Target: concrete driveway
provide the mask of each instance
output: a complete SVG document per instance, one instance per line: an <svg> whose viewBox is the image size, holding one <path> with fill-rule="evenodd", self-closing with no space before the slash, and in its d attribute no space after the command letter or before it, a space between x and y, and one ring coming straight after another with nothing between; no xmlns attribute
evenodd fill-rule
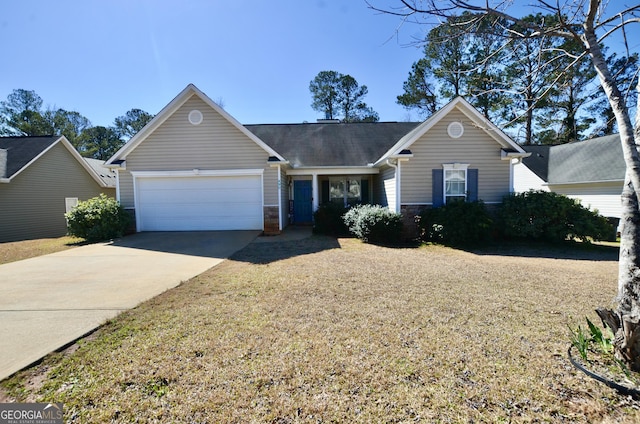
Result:
<svg viewBox="0 0 640 424"><path fill-rule="evenodd" d="M93 244L26 260L0 265L0 381L5 378L93 330L109 319L213 267L252 241L259 235L258 231L223 231L217 232L139 233L110 243Z"/></svg>

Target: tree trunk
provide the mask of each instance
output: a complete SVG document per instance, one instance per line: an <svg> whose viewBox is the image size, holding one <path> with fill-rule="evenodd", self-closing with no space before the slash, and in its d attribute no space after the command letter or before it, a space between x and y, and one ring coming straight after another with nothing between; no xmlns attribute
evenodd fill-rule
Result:
<svg viewBox="0 0 640 424"><path fill-rule="evenodd" d="M585 28L584 41L617 121L626 167L625 181L622 194L621 229L621 237L619 259L617 310L609 313L617 315L620 324L618 329L612 328L616 335L615 344L616 356L627 363L632 370L640 371L640 212L639 208L640 162L633 129L625 102L606 64L591 23L587 22Z"/></svg>

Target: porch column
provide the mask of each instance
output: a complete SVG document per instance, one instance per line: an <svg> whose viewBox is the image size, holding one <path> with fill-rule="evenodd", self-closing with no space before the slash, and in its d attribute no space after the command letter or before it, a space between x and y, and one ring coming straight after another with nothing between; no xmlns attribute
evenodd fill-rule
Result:
<svg viewBox="0 0 640 424"><path fill-rule="evenodd" d="M318 178L318 174L313 172L312 177L312 203L313 211L315 212L319 207L319 197Z"/></svg>

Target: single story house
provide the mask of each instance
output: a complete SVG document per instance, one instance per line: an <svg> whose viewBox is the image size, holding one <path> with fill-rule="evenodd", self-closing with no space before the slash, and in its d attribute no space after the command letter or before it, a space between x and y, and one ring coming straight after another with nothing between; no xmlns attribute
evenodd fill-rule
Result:
<svg viewBox="0 0 640 424"><path fill-rule="evenodd" d="M312 221L312 213L324 202L335 202L346 205L361 203L381 204L404 214L408 222L422 208L442 205L452 199L482 200L488 204L501 202L502 197L513 190L513 159L528 156L525 151L462 98L456 98L424 122L343 123L323 120L316 123L243 125L191 83L138 133L107 161L106 165L117 171L117 198L135 217L137 231L236 230L244 229L261 230L266 234L277 234L290 223L307 223Z"/></svg>
<svg viewBox="0 0 640 424"><path fill-rule="evenodd" d="M66 234L66 222L64 214L77 204L78 200L85 200L103 193L111 197L115 197L115 173L102 165L103 161L88 160L82 157L64 136L44 136L42 137L0 137L0 218L0 242L24 240L38 238L59 237Z"/></svg>
<svg viewBox="0 0 640 424"><path fill-rule="evenodd" d="M621 197L626 169L619 135L615 134L583 141L551 146L523 146L531 155L523 159L521 164L516 165L514 173L515 178L514 187L516 192L524 192L530 189L542 189L562 194L581 201L584 206L597 211L605 217L617 219L621 218Z"/></svg>

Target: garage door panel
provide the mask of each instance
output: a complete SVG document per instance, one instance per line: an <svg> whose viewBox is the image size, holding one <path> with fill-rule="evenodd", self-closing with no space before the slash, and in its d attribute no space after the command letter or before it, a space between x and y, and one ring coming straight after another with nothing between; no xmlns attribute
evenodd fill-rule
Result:
<svg viewBox="0 0 640 424"><path fill-rule="evenodd" d="M170 231L262 229L262 179L258 174L249 176L218 176L139 178L136 183L137 197L137 213L139 217L140 231Z"/></svg>

